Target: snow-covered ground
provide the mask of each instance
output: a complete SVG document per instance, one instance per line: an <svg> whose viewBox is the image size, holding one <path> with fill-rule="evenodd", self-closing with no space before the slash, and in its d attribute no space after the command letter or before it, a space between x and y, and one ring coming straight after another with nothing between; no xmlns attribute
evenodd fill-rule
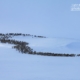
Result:
<svg viewBox="0 0 80 80"><path fill-rule="evenodd" d="M80 69L79 71L80 64L80 57L55 57L41 56L25 54L22 54L17 51L13 49L11 49L11 45L5 44L1 44L0 42L0 80L80 80ZM33 48L34 50L39 51L49 52L70 53L76 53L74 54L80 53L80 44L79 40L73 39L57 38L39 38L23 37L14 37L13 39L22 41L26 41L29 42L29 46Z"/></svg>
<svg viewBox="0 0 80 80"><path fill-rule="evenodd" d="M47 57L34 55L22 54L21 54L17 52L13 49L5 48L2 47L0 50L0 80L80 80L80 69L79 71L80 63L80 58L78 57L69 58L65 57Z"/></svg>
<svg viewBox="0 0 80 80"><path fill-rule="evenodd" d="M37 38L33 37L35 38L29 37L24 37L20 36L18 37L13 37L13 39L18 40L24 41L28 42L30 47L34 49L33 50L46 52L50 52L63 53L72 53L79 54L80 52L80 40L79 39L75 39L63 38L50 38L52 37L48 38L50 37L46 38Z"/></svg>

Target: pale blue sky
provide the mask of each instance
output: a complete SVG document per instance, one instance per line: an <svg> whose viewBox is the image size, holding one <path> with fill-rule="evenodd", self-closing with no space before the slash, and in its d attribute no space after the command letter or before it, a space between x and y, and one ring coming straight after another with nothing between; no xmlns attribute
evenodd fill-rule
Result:
<svg viewBox="0 0 80 80"><path fill-rule="evenodd" d="M13 32L19 32L32 34L48 36L54 37L58 37L73 38L79 38L80 34L80 11L71 11L71 5L74 4L80 4L80 0L0 0L0 32L6 33Z"/></svg>

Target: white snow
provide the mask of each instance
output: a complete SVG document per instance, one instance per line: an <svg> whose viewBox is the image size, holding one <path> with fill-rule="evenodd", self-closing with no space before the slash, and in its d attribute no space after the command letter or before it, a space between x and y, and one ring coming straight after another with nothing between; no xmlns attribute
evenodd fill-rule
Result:
<svg viewBox="0 0 80 80"><path fill-rule="evenodd" d="M80 60L79 62L80 58L78 57L69 58L63 57L47 57L34 55L22 54L21 54L17 52L13 49L9 49L9 48L4 50L4 48L0 50L0 80L80 80L80 72L79 68L80 66Z"/></svg>
<svg viewBox="0 0 80 80"><path fill-rule="evenodd" d="M2 43L4 44L0 43L0 48L11 48L12 45L8 44L6 44Z"/></svg>
<svg viewBox="0 0 80 80"><path fill-rule="evenodd" d="M0 42L0 80L80 80L80 69L79 71L80 63L80 57L72 57L74 58L68 57L70 58L66 57L55 57L41 56L25 54L22 54L15 50L10 48L12 46L7 44L1 44ZM80 52L80 42L77 40L68 39L54 38L32 38L26 37L28 38L22 37L24 38L20 37L16 37L15 40L17 40L26 41L30 43L29 46L33 48L34 50L39 51L52 52L56 52L63 53L61 52L68 53L66 52L74 53L75 53L75 54ZM78 50L75 50L76 49Z"/></svg>
<svg viewBox="0 0 80 80"><path fill-rule="evenodd" d="M13 39L18 40L24 41L28 42L30 47L34 49L33 50L46 52L50 52L63 53L72 53L79 54L80 52L80 40L75 39L63 38L34 38L28 37L24 37L18 36L20 37L13 37Z"/></svg>

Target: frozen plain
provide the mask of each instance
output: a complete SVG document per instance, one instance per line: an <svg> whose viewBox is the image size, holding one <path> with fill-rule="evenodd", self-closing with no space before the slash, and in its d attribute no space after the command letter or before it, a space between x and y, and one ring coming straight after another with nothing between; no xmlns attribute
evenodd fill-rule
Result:
<svg viewBox="0 0 80 80"><path fill-rule="evenodd" d="M80 69L79 71L80 63L80 57L53 57L41 56L25 54L22 54L13 49L11 49L11 46L13 45L4 44L0 44L0 80L80 80ZM73 39L57 38L39 38L23 37L13 37L13 39L23 41L29 42L29 46L32 48L34 49L32 50L47 52L69 53L76 53L74 54L80 53L80 44L79 40Z"/></svg>

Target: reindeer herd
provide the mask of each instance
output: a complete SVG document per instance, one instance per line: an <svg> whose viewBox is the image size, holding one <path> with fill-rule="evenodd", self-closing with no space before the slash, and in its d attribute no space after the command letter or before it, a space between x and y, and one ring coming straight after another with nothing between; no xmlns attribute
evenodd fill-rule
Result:
<svg viewBox="0 0 80 80"><path fill-rule="evenodd" d="M65 57L71 57L80 56L80 54L75 55L77 54L67 54L63 53L65 54L60 53L56 53L46 52L40 52L32 51L34 50L29 47L29 43L27 42L14 40L12 39L8 39L11 38L14 36L32 36L41 38L45 38L47 37L33 35L28 34L16 33L10 33L4 34L0 33L0 42L2 43L6 43L14 45L11 47L14 49L15 49L21 53L30 54L36 55L49 56L57 56L62 57L60 56Z"/></svg>

